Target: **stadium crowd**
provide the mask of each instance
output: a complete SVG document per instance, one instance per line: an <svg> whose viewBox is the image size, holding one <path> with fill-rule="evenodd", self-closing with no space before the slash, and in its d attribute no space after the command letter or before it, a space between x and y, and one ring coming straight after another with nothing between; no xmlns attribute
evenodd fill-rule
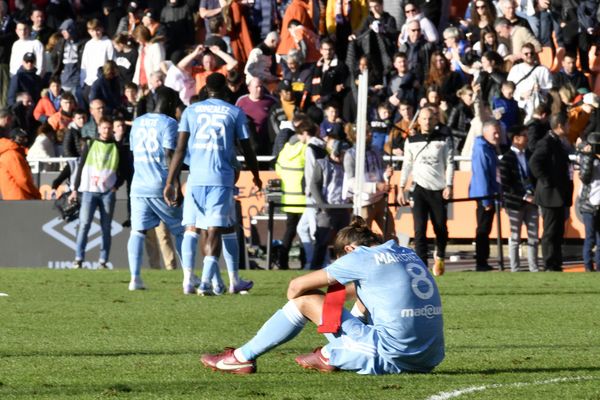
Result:
<svg viewBox="0 0 600 400"><path fill-rule="evenodd" d="M3 199L40 199L25 161L57 156L80 157L87 141L99 138L99 128L112 122L120 157L117 182L131 184L134 168L127 134L135 119L153 111L164 96L178 96L178 119L188 105L209 98L205 84L213 72L225 76L224 99L240 108L247 117L251 144L257 155L275 156L272 164L282 179L285 204L343 204L351 203L358 179L354 176L358 82L359 74L368 68L368 150L366 156L363 217L391 236L387 206L392 168L403 169L397 202L411 205L415 222L415 244L419 257L427 264L426 226L431 217L437 239L432 272L443 275L447 235L447 202L452 199L454 169L473 169L470 196L477 198L477 271L492 270L487 263L494 197L501 192L511 223L510 254L512 271L519 271L518 254L521 223L528 225L529 271L537 271L538 205L544 218L542 245L545 270L562 270L561 246L567 209L571 206L573 173L567 155L577 152L588 158L587 189L595 194L593 144L587 137L600 129L600 45L600 12L598 0L462 0L154 0L127 2L116 0L0 0L0 187ZM288 252L296 232L302 241L305 268L318 269L327 264L326 245L350 219L349 209L286 207L287 227L278 263L282 269L288 268ZM597 216L600 198L589 193L585 237L595 238L600 230ZM54 188L72 175L75 183L76 165L63 168ZM471 157L473 163L455 162L455 155ZM591 255L586 255L586 270L595 270ZM392 163L390 155L405 156L405 161ZM594 241L586 241L585 251L591 253Z"/></svg>

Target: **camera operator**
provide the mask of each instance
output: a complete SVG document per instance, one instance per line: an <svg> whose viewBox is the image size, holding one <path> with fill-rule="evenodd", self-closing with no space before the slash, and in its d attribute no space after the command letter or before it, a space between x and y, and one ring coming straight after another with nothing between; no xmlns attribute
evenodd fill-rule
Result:
<svg viewBox="0 0 600 400"><path fill-rule="evenodd" d="M580 167L580 172L579 176L582 184L580 189L579 198L577 205L585 226L585 237L583 249L583 255L584 265L586 272L591 272L600 268L600 215L599 211L600 205L600 132L591 132L587 138L578 145L578 159ZM595 254L592 256L592 251L595 245Z"/></svg>

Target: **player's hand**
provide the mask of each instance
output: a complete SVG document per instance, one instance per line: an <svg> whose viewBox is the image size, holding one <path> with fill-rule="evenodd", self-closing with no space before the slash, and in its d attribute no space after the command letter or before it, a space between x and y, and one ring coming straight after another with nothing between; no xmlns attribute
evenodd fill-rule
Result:
<svg viewBox="0 0 600 400"><path fill-rule="evenodd" d="M254 185L259 189L257 190L262 190L262 182L259 176L257 175L258 176L254 176L253 181Z"/></svg>
<svg viewBox="0 0 600 400"><path fill-rule="evenodd" d="M445 200L451 200L453 196L453 188L448 186L443 190L442 195Z"/></svg>
<svg viewBox="0 0 600 400"><path fill-rule="evenodd" d="M178 206L177 197L177 191L174 185L170 184L171 185L166 185L163 191L163 196L166 203L171 207L176 207Z"/></svg>

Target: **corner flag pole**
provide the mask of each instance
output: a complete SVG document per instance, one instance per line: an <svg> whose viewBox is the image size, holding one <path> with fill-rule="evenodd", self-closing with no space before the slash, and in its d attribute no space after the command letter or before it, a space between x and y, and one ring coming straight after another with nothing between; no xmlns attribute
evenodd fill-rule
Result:
<svg viewBox="0 0 600 400"><path fill-rule="evenodd" d="M357 116L356 127L357 131L356 146L355 175L354 202L354 215L360 215L363 202L362 194L364 183L364 173L366 146L367 103L368 91L368 70L364 70L359 76L358 90L357 107Z"/></svg>

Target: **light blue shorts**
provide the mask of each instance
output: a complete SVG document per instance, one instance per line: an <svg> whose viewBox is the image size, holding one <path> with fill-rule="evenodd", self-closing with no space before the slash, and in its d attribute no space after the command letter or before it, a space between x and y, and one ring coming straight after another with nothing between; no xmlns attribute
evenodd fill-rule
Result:
<svg viewBox="0 0 600 400"><path fill-rule="evenodd" d="M169 207L162 198L148 197L131 197L131 225L133 231L142 231L151 229L157 227L161 220L165 223L169 230L174 235L183 234L184 228L182 225L182 207Z"/></svg>
<svg viewBox="0 0 600 400"><path fill-rule="evenodd" d="M207 229L210 227L230 227L236 224L236 213L233 187L215 186L187 186L183 207L183 226L193 226L199 229Z"/></svg>
<svg viewBox="0 0 600 400"><path fill-rule="evenodd" d="M326 347L330 354L330 364L346 371L354 371L360 374L390 374L402 372L400 368L388 362L380 357L377 350L379 339L378 332L374 329L372 325L367 325L353 315L348 310L344 310L342 316L342 322L340 330L335 334L324 334L330 343Z"/></svg>

